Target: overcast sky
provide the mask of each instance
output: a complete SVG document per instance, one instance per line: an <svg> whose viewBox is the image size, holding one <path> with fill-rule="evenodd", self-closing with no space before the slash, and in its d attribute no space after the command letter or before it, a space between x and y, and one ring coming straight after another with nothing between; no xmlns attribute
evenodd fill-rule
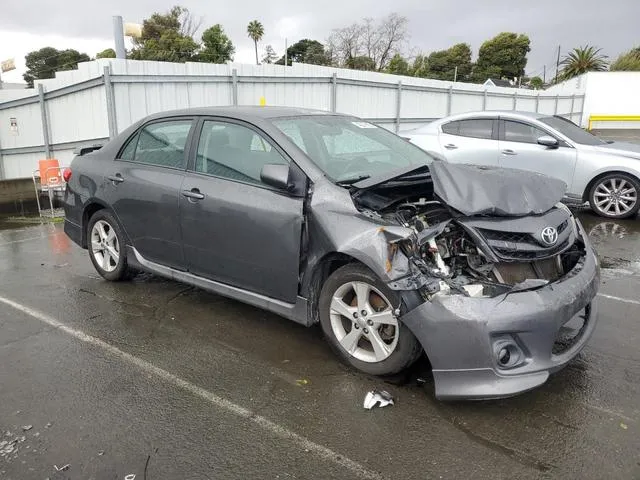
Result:
<svg viewBox="0 0 640 480"><path fill-rule="evenodd" d="M640 18L640 0L402 0L387 1L359 0L325 0L314 2L299 0L243 0L227 1L197 0L98 0L5 0L0 11L0 61L15 56L18 70L2 75L5 82L22 81L25 53L42 47L73 48L93 56L96 52L112 46L112 15L122 15L126 22L140 22L155 11L165 11L178 2L203 19L203 28L220 22L236 46L235 60L239 62L254 62L252 41L246 36L246 25L253 19L261 20L266 30L260 49L270 43L279 55L283 53L285 36L292 42L304 37L324 41L333 29L348 25L365 16L380 17L396 12L409 18L410 44L414 52L442 49L459 42L467 42L472 46L475 56L482 42L504 30L529 34L532 49L526 70L530 75L542 75L543 66L547 65L547 76L555 64L557 48L560 44L563 51L588 43L602 48L604 53L614 58L621 52L640 45L638 22Z"/></svg>

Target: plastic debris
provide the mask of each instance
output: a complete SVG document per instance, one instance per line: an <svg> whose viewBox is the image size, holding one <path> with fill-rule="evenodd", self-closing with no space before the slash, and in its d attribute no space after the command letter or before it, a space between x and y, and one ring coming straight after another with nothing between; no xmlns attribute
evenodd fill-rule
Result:
<svg viewBox="0 0 640 480"><path fill-rule="evenodd" d="M61 467L59 467L56 465L54 465L55 470L58 471L65 471L69 469L70 468L70 464L66 464Z"/></svg>
<svg viewBox="0 0 640 480"><path fill-rule="evenodd" d="M103 451L105 450L101 450L98 452L98 456L103 456L105 452Z"/></svg>
<svg viewBox="0 0 640 480"><path fill-rule="evenodd" d="M628 426L624 423L620 423L620 427L625 430L629 429L628 428Z"/></svg>
<svg viewBox="0 0 640 480"><path fill-rule="evenodd" d="M28 431L32 429L34 427L31 425L24 425L26 426L22 426L22 430L24 431Z"/></svg>
<svg viewBox="0 0 640 480"><path fill-rule="evenodd" d="M135 480L136 476L135 474L129 474L124 477L124 480Z"/></svg>
<svg viewBox="0 0 640 480"><path fill-rule="evenodd" d="M367 393L364 400L363 407L366 409L371 409L376 406L378 406L381 408L390 405L394 405L394 401L392 396L387 391L379 390L374 390Z"/></svg>
<svg viewBox="0 0 640 480"><path fill-rule="evenodd" d="M302 386L307 385L310 383L309 380L305 379L299 379L295 381L298 386Z"/></svg>

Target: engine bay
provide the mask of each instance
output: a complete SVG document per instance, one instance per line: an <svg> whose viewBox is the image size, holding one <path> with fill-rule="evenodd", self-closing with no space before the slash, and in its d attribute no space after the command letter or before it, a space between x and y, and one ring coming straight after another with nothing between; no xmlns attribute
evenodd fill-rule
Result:
<svg viewBox="0 0 640 480"><path fill-rule="evenodd" d="M552 213L550 222L562 218L567 226L574 230L560 250L545 249L539 245L529 247L535 250L527 251L527 244L496 240L482 233L483 229L468 225L470 219L448 207L432 195L426 196L411 194L406 184L397 189L362 192L353 199L362 213L385 224L392 224L410 228L413 232L410 237L399 241L390 247L390 255L402 253L418 271L430 279L419 289L426 300L436 294L460 294L473 297L491 297L510 292L537 288L559 279L572 270L584 255L584 246L580 240L573 218L566 207L553 207L560 211ZM535 244L532 234L514 233L507 230L501 231L504 225L518 229L532 219L527 216L502 220L493 216L476 216L471 219L475 222L485 220L504 237L522 239L529 235L529 241ZM513 247L509 259L499 258L498 252L502 251L492 246ZM544 217L536 221L545 221Z"/></svg>

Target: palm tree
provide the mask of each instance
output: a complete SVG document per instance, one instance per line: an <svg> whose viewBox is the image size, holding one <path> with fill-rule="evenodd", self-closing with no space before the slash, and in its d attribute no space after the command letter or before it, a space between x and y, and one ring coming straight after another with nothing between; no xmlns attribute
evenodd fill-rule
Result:
<svg viewBox="0 0 640 480"><path fill-rule="evenodd" d="M258 55L258 49L257 44L262 38L264 34L264 28L262 24L258 20L254 20L249 23L247 29L248 36L254 41L256 61L256 64L259 64Z"/></svg>
<svg viewBox="0 0 640 480"><path fill-rule="evenodd" d="M584 47L576 48L564 58L560 64L563 68L559 76L559 80L566 80L590 71L606 71L608 68L607 56L600 54L601 49L592 46L586 45Z"/></svg>

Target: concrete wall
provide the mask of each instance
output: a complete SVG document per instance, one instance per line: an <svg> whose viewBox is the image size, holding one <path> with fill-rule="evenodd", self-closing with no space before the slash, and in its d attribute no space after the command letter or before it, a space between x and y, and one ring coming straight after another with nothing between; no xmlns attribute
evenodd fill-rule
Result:
<svg viewBox="0 0 640 480"><path fill-rule="evenodd" d="M258 105L263 97L268 105L291 106L333 111L359 116L394 131L411 128L450 114L478 110L522 110L558 114L578 122L581 117L583 96L578 90L563 94L433 80L302 64L292 66L188 63L183 64L160 62L102 59L80 64L77 70L57 72L55 78L36 82L36 90L32 89L20 97L0 98L0 178L30 177L40 158L57 158L64 167L72 160L74 147L103 142L138 120L152 113L182 108L223 105ZM18 120L18 132L12 131L10 125L12 117Z"/></svg>
<svg viewBox="0 0 640 480"><path fill-rule="evenodd" d="M15 179L11 180L4 180L0 181L0 214L16 215L37 214L38 212L34 186L31 179Z"/></svg>

